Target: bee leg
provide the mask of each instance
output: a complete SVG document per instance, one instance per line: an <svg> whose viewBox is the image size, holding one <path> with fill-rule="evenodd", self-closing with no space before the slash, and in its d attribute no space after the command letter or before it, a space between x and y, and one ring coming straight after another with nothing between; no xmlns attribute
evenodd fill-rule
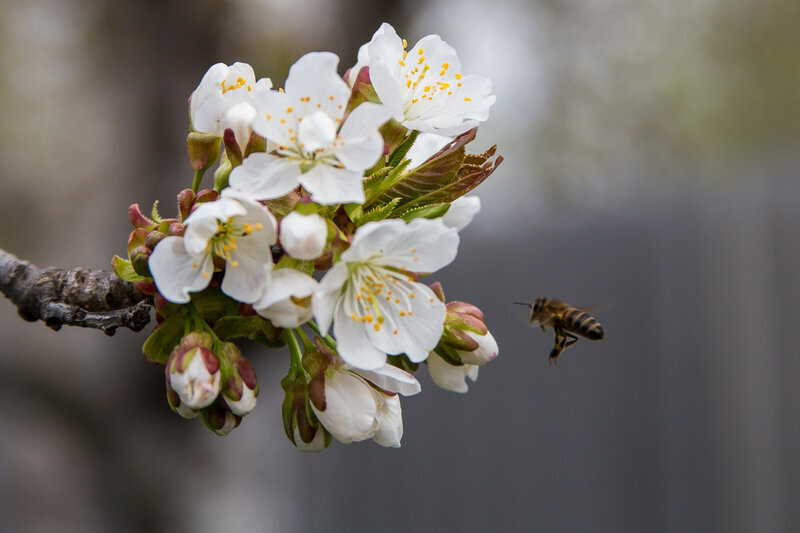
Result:
<svg viewBox="0 0 800 533"><path fill-rule="evenodd" d="M549 356L549 364L553 365L558 366L557 360L560 355L565 348L567 339L562 329L560 328L555 328L555 345Z"/></svg>
<svg viewBox="0 0 800 533"><path fill-rule="evenodd" d="M569 337L569 339L564 346L565 348L570 346L574 344L578 341L578 337L570 333L566 332L564 332L564 336Z"/></svg>

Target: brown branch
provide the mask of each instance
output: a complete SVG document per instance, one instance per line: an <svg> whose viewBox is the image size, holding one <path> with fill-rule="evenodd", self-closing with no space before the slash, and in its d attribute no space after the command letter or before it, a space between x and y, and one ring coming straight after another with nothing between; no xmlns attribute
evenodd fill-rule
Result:
<svg viewBox="0 0 800 533"><path fill-rule="evenodd" d="M101 329L109 336L113 335L119 326L136 331L142 330L150 321L150 304L148 298L131 284L116 277L113 273L79 268L65 270L52 267L41 269L0 249L0 291L16 305L19 314L24 320L31 321L43 320L47 326L56 331L64 325Z"/></svg>

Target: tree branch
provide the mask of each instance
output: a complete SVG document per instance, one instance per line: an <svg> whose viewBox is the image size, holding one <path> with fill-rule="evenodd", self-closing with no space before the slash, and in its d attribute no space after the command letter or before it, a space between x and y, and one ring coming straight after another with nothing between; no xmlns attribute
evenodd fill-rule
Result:
<svg viewBox="0 0 800 533"><path fill-rule="evenodd" d="M56 331L64 325L101 329L109 336L113 335L118 327L123 327L136 331L142 330L150 321L150 305L148 297L131 284L116 277L113 273L79 268L65 270L52 267L41 269L0 249L0 291L16 305L19 315L27 321L43 320L47 326Z"/></svg>

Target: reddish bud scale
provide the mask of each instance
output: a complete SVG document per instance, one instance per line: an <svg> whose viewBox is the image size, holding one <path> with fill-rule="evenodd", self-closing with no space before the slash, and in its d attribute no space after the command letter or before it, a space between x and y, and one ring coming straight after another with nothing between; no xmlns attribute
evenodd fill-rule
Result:
<svg viewBox="0 0 800 533"><path fill-rule="evenodd" d="M220 144L219 137L213 134L197 132L190 132L187 138L187 150L191 166L195 170L201 170L206 169L213 165L219 157L220 151Z"/></svg>
<svg viewBox="0 0 800 533"><path fill-rule="evenodd" d="M140 246L146 245L147 236L150 232L149 230L142 228L138 228L131 233L128 240L127 245L127 250L130 259L133 250Z"/></svg>
<svg viewBox="0 0 800 533"><path fill-rule="evenodd" d="M190 210L192 206L195 201L196 196L195 192L190 189L185 189L179 193L177 197L178 211L180 215L181 223L189 216Z"/></svg>
<svg viewBox="0 0 800 533"><path fill-rule="evenodd" d="M235 135L232 129L229 128L224 131L223 140L228 158L233 168L234 167L239 166L243 159L243 155L239 146L236 140Z"/></svg>
<svg viewBox="0 0 800 533"><path fill-rule="evenodd" d="M144 228L150 230L154 229L156 225L154 221L145 216L141 211L138 204L132 204L128 209L128 214L131 224L136 228Z"/></svg>
<svg viewBox="0 0 800 533"><path fill-rule="evenodd" d="M152 251L158 243L166 237L166 235L160 232L156 231L151 231L147 236L145 240L144 245Z"/></svg>
<svg viewBox="0 0 800 533"><path fill-rule="evenodd" d="M168 232L167 232L169 236L177 236L182 237L186 228L183 224L176 222L173 223L168 226Z"/></svg>
<svg viewBox="0 0 800 533"><path fill-rule="evenodd" d="M224 405L221 402L217 401L202 411L201 417L206 426L218 435L223 436L227 435L241 423L242 417L235 415Z"/></svg>
<svg viewBox="0 0 800 533"><path fill-rule="evenodd" d="M148 277L152 277L148 265L148 259L152 252L148 247L142 245L133 250L130 255L131 264L135 272L141 276Z"/></svg>

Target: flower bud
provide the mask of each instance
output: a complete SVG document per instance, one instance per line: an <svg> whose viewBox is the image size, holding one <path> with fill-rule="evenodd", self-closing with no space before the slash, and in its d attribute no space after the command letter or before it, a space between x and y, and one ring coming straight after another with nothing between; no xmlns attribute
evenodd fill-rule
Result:
<svg viewBox="0 0 800 533"><path fill-rule="evenodd" d="M332 439L331 435L320 425L309 404L308 390L308 382L302 372L295 375L288 375L282 380L281 385L285 392L285 396L282 406L282 417L286 434L290 441L301 451L311 453L321 451L329 445Z"/></svg>
<svg viewBox="0 0 800 533"><path fill-rule="evenodd" d="M166 369L167 378L170 386L178 395L182 404L191 409L201 409L210 405L217 397L220 390L220 381L221 377L219 361L212 351L212 337L206 332L192 332L183 337L180 343L172 352L167 362Z"/></svg>
<svg viewBox="0 0 800 533"><path fill-rule="evenodd" d="M287 254L296 259L307 260L313 260L321 255L327 242L328 232L327 224L324 218L316 214L304 215L294 211L283 218L280 224L279 240Z"/></svg>
<svg viewBox="0 0 800 533"><path fill-rule="evenodd" d="M257 402L256 398L259 388L254 370L248 361L244 358L236 345L228 342L224 344L221 355L226 362L226 376L223 380L221 390L221 399L227 406L233 414L243 417L255 408Z"/></svg>
<svg viewBox="0 0 800 533"><path fill-rule="evenodd" d="M260 300L253 305L258 314L268 319L277 327L293 328L299 326L312 318L311 298L318 284L314 278L297 270L290 268L273 269L271 280Z"/></svg>
<svg viewBox="0 0 800 533"><path fill-rule="evenodd" d="M175 236L182 237L185 231L185 227L182 223L174 222L168 226L168 236Z"/></svg>
<svg viewBox="0 0 800 533"><path fill-rule="evenodd" d="M494 359L498 352L498 346L494 338L489 332L483 321L483 313L475 306L462 302L454 301L446 304L446 314L444 330L438 348L450 353L454 350L461 363L473 365L482 365Z"/></svg>
<svg viewBox="0 0 800 533"><path fill-rule="evenodd" d="M219 401L212 404L201 412L201 417L205 425L213 432L220 436L226 436L241 423L242 418L234 414L224 405Z"/></svg>
<svg viewBox="0 0 800 533"><path fill-rule="evenodd" d="M205 170L213 166L220 154L220 137L212 133L190 132L187 138L187 150L192 168L196 170Z"/></svg>
<svg viewBox="0 0 800 533"><path fill-rule="evenodd" d="M156 231L152 231L147 234L144 242L144 246L145 246L152 251L158 243L162 240L167 236L163 233Z"/></svg>
<svg viewBox="0 0 800 533"><path fill-rule="evenodd" d="M166 387L168 403L171 409L177 414L188 419L196 418L200 413L200 411L190 408L181 402L180 397L174 389L170 385L169 379L167 376L166 383Z"/></svg>
<svg viewBox="0 0 800 533"><path fill-rule="evenodd" d="M148 265L148 259L152 252L148 247L142 245L133 250L130 255L131 264L135 272L141 276L148 277L152 277Z"/></svg>
<svg viewBox="0 0 800 533"><path fill-rule="evenodd" d="M191 189L183 189L177 196L178 209L181 222L182 222L189 216L191 208L196 198L196 193Z"/></svg>

